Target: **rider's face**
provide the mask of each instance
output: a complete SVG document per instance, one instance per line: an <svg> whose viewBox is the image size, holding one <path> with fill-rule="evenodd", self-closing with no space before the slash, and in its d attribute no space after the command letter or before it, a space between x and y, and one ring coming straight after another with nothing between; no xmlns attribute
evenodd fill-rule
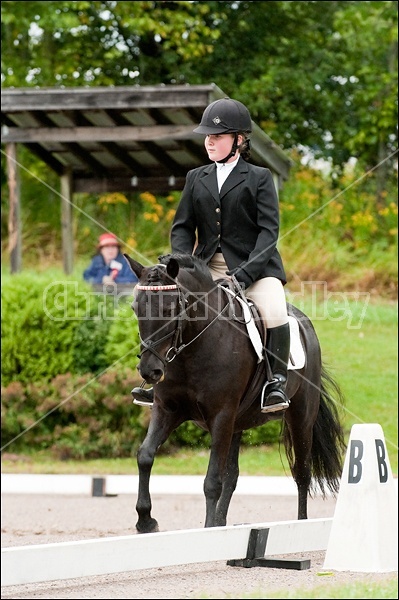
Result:
<svg viewBox="0 0 399 600"><path fill-rule="evenodd" d="M234 140L234 134L228 134L211 134L206 136L204 144L210 160L217 162L224 159L228 155L231 150ZM230 158L228 162L235 160L236 156L235 154L234 156Z"/></svg>

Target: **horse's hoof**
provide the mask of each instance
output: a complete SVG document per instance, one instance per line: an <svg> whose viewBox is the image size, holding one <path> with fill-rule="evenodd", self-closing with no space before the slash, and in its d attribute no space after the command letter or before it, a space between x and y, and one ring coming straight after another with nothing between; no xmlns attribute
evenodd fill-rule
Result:
<svg viewBox="0 0 399 600"><path fill-rule="evenodd" d="M155 519L151 518L151 519L145 521L145 523L138 521L136 525L136 529L138 534L145 533L152 533L159 532L159 528L158 523Z"/></svg>

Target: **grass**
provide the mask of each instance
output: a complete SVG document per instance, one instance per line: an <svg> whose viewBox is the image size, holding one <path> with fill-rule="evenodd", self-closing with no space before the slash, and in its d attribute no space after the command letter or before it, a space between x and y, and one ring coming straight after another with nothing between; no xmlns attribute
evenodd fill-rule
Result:
<svg viewBox="0 0 399 600"><path fill-rule="evenodd" d="M336 585L329 583L322 586L317 586L311 589L299 589L295 587L295 590L279 591L273 592L269 590L262 590L249 594L242 594L239 598L246 599L303 599L340 599L344 598L348 599L394 599L398 598L398 585L397 574L393 574L389 578L385 579L380 582L352 582L346 585ZM234 598L230 595L220 595L219 598ZM212 597L205 594L200 597L206 599ZM323 576L328 574L321 573Z"/></svg>
<svg viewBox="0 0 399 600"><path fill-rule="evenodd" d="M327 311L327 318L315 318L313 322L321 344L323 359L333 376L340 384L346 400L344 411L344 423L348 436L353 425L358 424L376 423L381 425L393 473L398 472L398 425L398 332L397 304L381 304L367 303L365 297L362 302L337 302L333 299Z"/></svg>
<svg viewBox="0 0 399 600"><path fill-rule="evenodd" d="M40 451L30 455L10 454L4 453L2 459L2 473L9 473L80 474L99 475L129 474L134 475L138 473L135 457L127 458L102 459L78 461L72 460L62 461L54 460L48 451ZM242 448L240 458L240 475L258 475L279 476L289 472L283 448L281 456L278 449L270 446L261 446L259 447ZM185 449L175 453L157 455L152 472L157 475L205 475L208 466L209 454L208 450L197 450Z"/></svg>
<svg viewBox="0 0 399 600"><path fill-rule="evenodd" d="M397 305L392 302L377 303L369 301L365 294L356 300L349 293L347 298L343 294L326 296L323 303L308 295L287 298L311 318L320 340L323 360L331 373L343 390L346 400L343 410L343 420L347 439L354 424L379 423L382 429L393 475L398 474L397 443L398 404L397 398ZM135 457L123 459L102 459L87 461L55 461L49 452L35 452L30 455L11 455L5 452L2 457L2 471L10 473L60 473L137 474ZM285 475L288 471L284 450L277 447L263 446L259 447L243 447L240 459L240 472L244 475ZM194 474L205 475L208 461L208 451L183 449L177 453L156 455L153 474Z"/></svg>

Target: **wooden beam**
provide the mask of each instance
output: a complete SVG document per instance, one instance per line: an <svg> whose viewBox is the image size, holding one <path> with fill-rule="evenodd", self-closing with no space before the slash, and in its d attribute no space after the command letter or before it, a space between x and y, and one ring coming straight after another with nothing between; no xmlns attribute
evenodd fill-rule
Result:
<svg viewBox="0 0 399 600"><path fill-rule="evenodd" d="M23 144L26 148L40 159L48 166L58 175L61 176L64 171L65 167L59 160L42 146L36 143L31 144Z"/></svg>
<svg viewBox="0 0 399 600"><path fill-rule="evenodd" d="M6 112L19 112L23 110L84 110L104 109L119 110L132 110L142 108L146 109L150 107L161 108L197 107L203 110L210 102L225 95L216 85L205 85L185 86L181 85L155 86L119 86L115 88L110 87L72 88L44 88L40 89L24 88L11 90L6 88L1 91L2 109Z"/></svg>
<svg viewBox="0 0 399 600"><path fill-rule="evenodd" d="M73 267L73 244L72 221L72 178L71 173L68 169L61 177L61 218L62 240L63 262L64 271L67 275L72 273Z"/></svg>
<svg viewBox="0 0 399 600"><path fill-rule="evenodd" d="M105 143L100 143L100 146L107 152L117 159L121 163L128 168L132 172L139 172L146 176L149 174L149 169L142 165L137 161L127 152L122 147L117 144L113 142L107 142Z"/></svg>
<svg viewBox="0 0 399 600"><path fill-rule="evenodd" d="M81 178L74 176L74 191L77 193L96 193L100 194L118 191L123 192L148 191L153 193L157 192L167 194L174 191L183 189L185 182L185 177L172 176L168 177L135 177L91 178Z"/></svg>
<svg viewBox="0 0 399 600"><path fill-rule="evenodd" d="M193 137L196 135L193 131L195 124L187 125L133 126L103 127L94 126L90 127L30 127L26 128L20 127L3 127L2 136L4 142L55 142L59 143L68 142L82 143L80 142L135 141L152 141L162 139L184 139Z"/></svg>
<svg viewBox="0 0 399 600"><path fill-rule="evenodd" d="M20 207L20 184L17 159L17 149L15 143L8 143L6 147L8 181L9 195L9 207L8 230L9 236L8 245L9 249L11 274L21 271L22 266L22 253Z"/></svg>

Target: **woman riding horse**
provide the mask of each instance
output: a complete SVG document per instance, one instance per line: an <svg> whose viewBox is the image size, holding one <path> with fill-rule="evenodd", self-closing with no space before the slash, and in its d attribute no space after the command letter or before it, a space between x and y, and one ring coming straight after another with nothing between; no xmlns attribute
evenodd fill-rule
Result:
<svg viewBox="0 0 399 600"><path fill-rule="evenodd" d="M212 164L189 171L171 231L172 253L193 254L206 262L214 279L234 276L245 291L245 295L257 305L267 333L264 343L264 357L268 359L270 367L261 395L261 411L265 413L285 411L289 405L289 399L286 393L287 371L290 349L290 333L284 289L286 278L281 258L277 248L279 232L279 210L278 199L272 175L269 169L256 166L246 162L250 155L249 134L253 128L249 110L240 102L226 97L211 103L204 111L200 124L194 131L205 136L205 147ZM138 387L131 390L136 403L151 405L153 401L153 389L148 390Z"/></svg>
<svg viewBox="0 0 399 600"><path fill-rule="evenodd" d="M344 445L344 434L338 411L343 401L340 391L323 366L320 346L313 325L302 311L288 303L289 318L297 323L305 359L288 371L286 392L291 402L287 410L264 413L258 410L267 366L255 350L247 329L248 320L242 310L240 291L226 290L224 282L215 282L206 263L191 254L172 254L159 258L159 264L147 267L124 255L140 281L135 287L132 307L138 319L141 353L138 369L144 381L155 386L154 401L147 433L137 453L139 481L136 509L139 517L136 526L138 533L149 533L158 530L158 524L151 514L150 476L156 453L172 433L185 421L191 421L210 434L210 456L204 484L206 503L205 527L226 526L228 509L239 475L238 459L242 432L278 418L282 421L282 439L291 472L298 488L298 519L307 519L307 494L318 486L322 494L327 486L334 494L339 486Z"/></svg>

